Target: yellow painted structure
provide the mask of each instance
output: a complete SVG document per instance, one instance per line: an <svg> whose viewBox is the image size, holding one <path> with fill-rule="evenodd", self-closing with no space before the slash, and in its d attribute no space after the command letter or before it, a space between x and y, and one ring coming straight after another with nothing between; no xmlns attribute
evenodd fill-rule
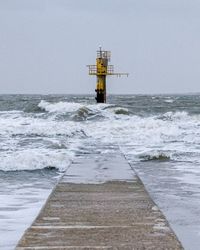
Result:
<svg viewBox="0 0 200 250"><path fill-rule="evenodd" d="M106 103L106 76L111 75L115 75L119 77L123 75L129 76L128 75L128 73L115 73L114 71L114 67L113 65L109 65L108 63L110 60L111 56L111 52L109 51L107 51L101 50L101 46L100 48L97 52L96 65L88 65L89 69L89 75L94 75L97 77L96 90L95 88L96 94L96 101L99 103Z"/></svg>

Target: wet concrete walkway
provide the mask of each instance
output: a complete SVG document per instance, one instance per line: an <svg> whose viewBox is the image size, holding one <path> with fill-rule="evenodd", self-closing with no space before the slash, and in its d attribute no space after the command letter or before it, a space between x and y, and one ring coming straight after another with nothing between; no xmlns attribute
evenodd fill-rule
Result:
<svg viewBox="0 0 200 250"><path fill-rule="evenodd" d="M17 246L16 250L29 249L115 249L182 249L181 245L174 234L165 218L149 196L141 182L129 165L123 156L119 153L118 155L117 154L104 154L80 157L72 164L58 184L52 192L44 207L30 228L27 230Z"/></svg>

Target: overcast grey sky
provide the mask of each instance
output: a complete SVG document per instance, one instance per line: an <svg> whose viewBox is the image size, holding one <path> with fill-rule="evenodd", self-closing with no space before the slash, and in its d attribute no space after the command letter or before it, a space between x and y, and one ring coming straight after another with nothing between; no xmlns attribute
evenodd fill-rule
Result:
<svg viewBox="0 0 200 250"><path fill-rule="evenodd" d="M122 78L108 77L108 93L131 93L136 94L141 93L175 93L200 92L200 0L73 0L0 0L0 93L39 93L43 94L54 93L94 93L96 81L95 77L88 76L87 64L94 64L99 44L106 50L111 50L112 54L111 64L115 64L115 70L121 72L129 72L131 76Z"/></svg>

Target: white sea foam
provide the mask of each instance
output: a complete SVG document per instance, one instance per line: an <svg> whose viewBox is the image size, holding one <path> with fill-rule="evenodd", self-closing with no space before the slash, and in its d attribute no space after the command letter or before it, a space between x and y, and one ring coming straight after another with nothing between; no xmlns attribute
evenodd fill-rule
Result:
<svg viewBox="0 0 200 250"><path fill-rule="evenodd" d="M167 99L163 102L169 103L173 103L175 101L172 99Z"/></svg>
<svg viewBox="0 0 200 250"><path fill-rule="evenodd" d="M10 152L5 155L0 155L1 162L0 165L0 170L7 171L27 170L31 170L42 169L48 167L54 167L62 171L67 169L70 163L73 156L73 154L69 155L70 154L65 151L67 150L49 150L43 149L39 148L41 149L34 149L20 150L16 152Z"/></svg>
<svg viewBox="0 0 200 250"><path fill-rule="evenodd" d="M26 135L34 134L40 136L46 136L62 134L68 136L70 136L81 131L81 125L70 121L65 122L61 121L52 120L51 118L47 119L28 117L27 117L20 115L16 116L14 115L12 116L0 118L0 126L1 128L0 135L7 135L7 136L23 134Z"/></svg>
<svg viewBox="0 0 200 250"><path fill-rule="evenodd" d="M163 115L163 119L160 119L159 116L144 117L132 116L125 117L119 116L110 116L110 119L94 123L88 123L85 129L87 135L92 137L105 143L109 143L118 144L126 155L132 155L132 159L136 160L140 159L140 155L143 154L147 156L151 159L162 158L159 150L162 150L162 154L167 158L168 157L173 160L185 160L185 156L181 152L187 152L188 145L190 144L190 148L193 153L200 142L199 136L200 132L200 121L199 116L190 116L185 112L169 112ZM169 155L169 152L174 152L174 154ZM188 160L191 157L187 156Z"/></svg>
<svg viewBox="0 0 200 250"><path fill-rule="evenodd" d="M145 152L140 154L139 156L138 154L138 158L143 161L149 161L153 160L156 161L154 160L163 161L167 161L172 159L172 152L168 152L160 150L153 150L151 151Z"/></svg>
<svg viewBox="0 0 200 250"><path fill-rule="evenodd" d="M66 169L66 168L73 157L74 153L78 147L80 141L75 137L81 138L86 136L81 125L72 121L59 121L52 119L52 117L42 119L42 118L33 117L25 115L23 112L19 113L12 112L0 117L0 159L0 170L7 171L41 169L47 167L54 167L60 170Z"/></svg>
<svg viewBox="0 0 200 250"><path fill-rule="evenodd" d="M168 118L166 119L177 120L177 119L186 120L191 119L187 112L183 111L181 112L177 111L179 112L173 112L169 111L171 112L165 112L167 113L163 114L163 117Z"/></svg>
<svg viewBox="0 0 200 250"><path fill-rule="evenodd" d="M82 104L71 102L66 102L50 103L46 101L42 100L41 101L38 105L38 107L39 107L44 110L48 112L54 113L55 112L63 113L72 112L76 111L83 106Z"/></svg>
<svg viewBox="0 0 200 250"><path fill-rule="evenodd" d="M189 224L199 223L196 219L199 209L199 171L200 159L199 155L200 135L200 115L192 115L184 111L159 113L155 116L155 111L152 107L152 113L143 112L133 115L126 109L117 105L80 103L58 102L52 103L45 101L40 101L39 108L47 112L38 112L39 109L32 113L20 111L0 111L0 170L7 171L30 170L42 169L48 167L54 167L62 171L66 170L77 153L89 154L93 151L98 152L116 153L118 146L140 174L150 180L144 183L158 188L158 192L154 192L152 196L160 195L160 206L166 203L167 212L171 206L173 211L178 212L174 221L180 221L185 231L185 224L181 222L187 218ZM11 220L17 218L15 226L18 233L19 220L23 221L28 218L32 221L28 208L38 207L36 200L37 192L44 195L46 188L46 183L43 189L37 191L28 188L33 181L28 180L26 186L23 179L25 174L33 174L34 178L37 172L40 179L43 172L54 175L54 171L34 171L23 173L2 173L8 176L13 174L13 192L11 202L7 202L10 195L10 185L2 180L1 214L6 218L2 225L1 229L8 229L1 237L4 242L8 241L10 233L13 229ZM154 96L152 101L156 106L161 97ZM141 161L167 161L158 163L139 162ZM184 210L185 217L179 212L188 207L188 212ZM73 119L77 114L85 119ZM15 179L17 175L22 177L18 183ZM5 186L9 187L5 199ZM19 209L24 201L24 210ZM177 103L178 97L172 97ZM33 185L37 188L38 180ZM171 190L170 196L166 194ZM185 199L185 203L179 203ZM190 217L193 212L194 218ZM142 171L147 172L142 175ZM22 200L26 195L26 200ZM163 196L168 198L163 200ZM177 210L177 206L182 209ZM12 208L16 208L14 213ZM18 202L15 201L18 196Z"/></svg>
<svg viewBox="0 0 200 250"><path fill-rule="evenodd" d="M43 100L42 99L38 105L38 107L39 107L44 110L51 113L69 113L77 111L81 108L86 108L92 111L97 112L103 111L105 109L109 107L116 106L114 105L101 103L97 104L76 103L74 102L64 102L50 103L46 101Z"/></svg>
<svg viewBox="0 0 200 250"><path fill-rule="evenodd" d="M0 134L1 138L0 145L0 152L8 150L8 155L0 154L1 170L30 169L43 168L49 166L54 166L61 170L65 166L64 161L68 162L71 158L63 154L63 149L70 154L79 150L79 145L84 145L85 142L93 141L100 143L119 145L124 154L129 156L134 161L142 160L141 155L154 159L159 158L160 149L167 158L169 152L174 152L174 154L170 154L170 159L175 160L187 160L188 156L181 153L188 151L188 144L192 153L196 151L200 142L200 115L190 115L186 111L179 112L168 112L162 115L141 117L129 114L127 109L108 104L92 104L61 102L52 104L42 100L38 105L49 113L43 118L40 113L34 116L28 115L22 112L2 112L0 116ZM71 120L64 120L56 118L56 114L64 113L67 112L75 116L78 113L86 118L91 113L95 115L98 114L106 119L101 119L85 120L85 122L79 122ZM196 163L197 158L195 154L194 158ZM47 155L52 151L51 157ZM60 149L60 151L55 150Z"/></svg>

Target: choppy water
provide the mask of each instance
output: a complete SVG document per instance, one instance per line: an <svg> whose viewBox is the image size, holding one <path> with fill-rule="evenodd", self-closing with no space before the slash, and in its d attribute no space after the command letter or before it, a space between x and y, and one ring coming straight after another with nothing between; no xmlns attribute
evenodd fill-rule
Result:
<svg viewBox="0 0 200 250"><path fill-rule="evenodd" d="M0 249L13 249L19 236L35 216L61 173L66 170L72 160L79 154L91 154L99 144L104 152L116 150L113 146L118 146L143 180L153 198L164 212L186 249L196 249L194 242L200 245L200 224L199 218L200 178L200 95L165 95L145 96L139 95L117 96L109 96L107 104L96 104L92 96L42 95L0 95L0 176L1 180L0 191Z"/></svg>

